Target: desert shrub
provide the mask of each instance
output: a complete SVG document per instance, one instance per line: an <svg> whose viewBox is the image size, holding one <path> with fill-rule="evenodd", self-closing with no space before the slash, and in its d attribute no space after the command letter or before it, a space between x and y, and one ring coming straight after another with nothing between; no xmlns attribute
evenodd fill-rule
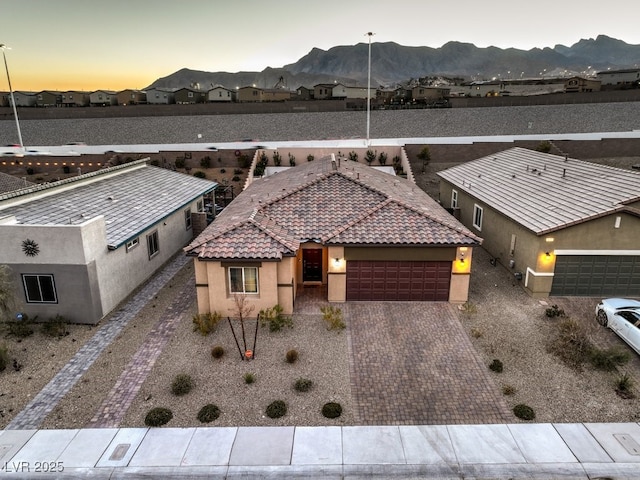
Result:
<svg viewBox="0 0 640 480"><path fill-rule="evenodd" d="M293 349L287 351L285 356L286 362L291 364L295 363L298 359L299 355L297 350Z"/></svg>
<svg viewBox="0 0 640 480"><path fill-rule="evenodd" d="M627 399L634 398L635 396L632 390L634 385L633 379L626 373L624 373L616 379L616 393L623 398Z"/></svg>
<svg viewBox="0 0 640 480"><path fill-rule="evenodd" d="M310 154L308 155L307 156L307 161L311 162L312 161L313 161L315 157L313 156L315 155Z"/></svg>
<svg viewBox="0 0 640 480"><path fill-rule="evenodd" d="M377 154L378 153L368 149L365 155L365 161L370 165L376 158Z"/></svg>
<svg viewBox="0 0 640 480"><path fill-rule="evenodd" d="M523 404L517 404L513 409L515 416L521 419L526 420L531 420L535 419L535 413L533 409L527 405Z"/></svg>
<svg viewBox="0 0 640 480"><path fill-rule="evenodd" d="M224 349L222 346L218 345L216 346L214 346L211 351L211 354L213 358L217 359L221 358L224 354Z"/></svg>
<svg viewBox="0 0 640 480"><path fill-rule="evenodd" d="M559 317L563 318L566 317L564 310L559 308L558 305L555 304L550 307L545 309L545 315L550 318Z"/></svg>
<svg viewBox="0 0 640 480"><path fill-rule="evenodd" d="M221 175L222 174L226 173L226 169L225 168L221 168L220 171Z"/></svg>
<svg viewBox="0 0 640 480"><path fill-rule="evenodd" d="M489 369L497 373L501 373L503 370L503 363L498 359L494 359L489 366Z"/></svg>
<svg viewBox="0 0 640 480"><path fill-rule="evenodd" d="M233 183L234 182L238 182L240 181L240 177L238 175L234 175L232 178Z"/></svg>
<svg viewBox="0 0 640 480"><path fill-rule="evenodd" d="M202 171L197 171L192 175L197 178L202 178L202 179L206 178L206 173Z"/></svg>
<svg viewBox="0 0 640 480"><path fill-rule="evenodd" d="M277 304L273 307L264 309L259 312L259 318L260 324L264 327L268 325L271 332L276 332L281 330L286 327L289 328L293 328L293 320L291 316L285 315L284 316L282 307Z"/></svg>
<svg viewBox="0 0 640 480"><path fill-rule="evenodd" d="M557 331L549 346L549 351L558 356L564 363L573 368L578 369L582 368L582 364L588 359L593 348L586 331L585 327L571 318L563 318L557 326Z"/></svg>
<svg viewBox="0 0 640 480"><path fill-rule="evenodd" d="M158 159L154 159L150 161L150 165L155 166L160 166L160 161Z"/></svg>
<svg viewBox="0 0 640 480"><path fill-rule="evenodd" d="M33 324L23 320L21 321L15 321L7 322L9 336L10 335L20 338L26 338L34 333L34 329Z"/></svg>
<svg viewBox="0 0 640 480"><path fill-rule="evenodd" d="M174 380L171 387L172 393L178 396L184 395L190 392L194 386L193 381L190 375L186 374L177 374Z"/></svg>
<svg viewBox="0 0 640 480"><path fill-rule="evenodd" d="M193 317L193 331L198 331L204 336L205 336L213 332L222 318L221 313L215 312L211 312L199 314L195 314Z"/></svg>
<svg viewBox="0 0 640 480"><path fill-rule="evenodd" d="M175 159L175 167L178 168L185 168L186 162L185 164L185 159L181 157Z"/></svg>
<svg viewBox="0 0 640 480"><path fill-rule="evenodd" d="M342 309L330 305L328 306L324 306L320 308L321 312L322 312L324 321L327 323L327 330L343 330L346 326L343 319Z"/></svg>
<svg viewBox="0 0 640 480"><path fill-rule="evenodd" d="M335 402L329 402L324 404L321 411L323 416L327 418L335 418L339 417L342 413L342 408L340 404Z"/></svg>
<svg viewBox="0 0 640 480"><path fill-rule="evenodd" d="M385 152L381 152L378 158L380 165L386 165L387 160L388 156Z"/></svg>
<svg viewBox="0 0 640 480"><path fill-rule="evenodd" d="M212 404L207 404L201 408L197 415L198 420L202 423L209 423L217 419L220 415L220 409L216 405Z"/></svg>
<svg viewBox="0 0 640 480"><path fill-rule="evenodd" d="M69 335L67 324L63 317L62 318L59 314L48 322L42 323L40 330L44 335L51 337L63 337Z"/></svg>
<svg viewBox="0 0 640 480"><path fill-rule="evenodd" d="M589 361L597 370L614 371L616 367L627 363L630 358L629 352L617 347L613 347L603 350L593 347L589 353Z"/></svg>
<svg viewBox="0 0 640 480"><path fill-rule="evenodd" d="M173 416L172 411L166 408L162 407L157 407L150 410L145 417L145 425L152 427L156 427L161 426L167 423L171 420Z"/></svg>
<svg viewBox="0 0 640 480"><path fill-rule="evenodd" d="M285 415L287 411L287 407L285 402L281 400L276 400L267 406L265 412L268 417L273 419L281 417Z"/></svg>
<svg viewBox="0 0 640 480"><path fill-rule="evenodd" d="M294 385L294 389L299 392L306 392L310 390L313 386L313 381L309 379L305 378L300 378L295 381Z"/></svg>
<svg viewBox="0 0 640 480"><path fill-rule="evenodd" d="M503 385L502 389L502 393L505 395L510 396L515 394L517 390L516 389L516 388L511 385Z"/></svg>
<svg viewBox="0 0 640 480"><path fill-rule="evenodd" d="M247 384L252 384L255 382L256 378L254 374L248 372L243 375L244 382Z"/></svg>
<svg viewBox="0 0 640 480"><path fill-rule="evenodd" d="M482 330L478 328L475 327L471 329L471 335L475 338L479 338L483 337L484 334Z"/></svg>
<svg viewBox="0 0 640 480"><path fill-rule="evenodd" d="M204 168L209 168L211 165L211 158L208 156L204 156L200 161L200 166Z"/></svg>
<svg viewBox="0 0 640 480"><path fill-rule="evenodd" d="M358 161L358 154L354 151L350 151L348 155L349 160L354 161Z"/></svg>
<svg viewBox="0 0 640 480"><path fill-rule="evenodd" d="M296 165L295 156L290 153L288 153L289 163L290 166L294 166Z"/></svg>
<svg viewBox="0 0 640 480"><path fill-rule="evenodd" d="M9 363L9 357L8 350L6 346L0 346L0 372L5 370L7 367Z"/></svg>
<svg viewBox="0 0 640 480"><path fill-rule="evenodd" d="M548 153L550 152L552 147L550 142L548 141L542 141L537 145L536 150L537 151L544 153Z"/></svg>
<svg viewBox="0 0 640 480"><path fill-rule="evenodd" d="M274 151L273 156L273 161L275 166L280 166L281 164L282 158L278 151Z"/></svg>

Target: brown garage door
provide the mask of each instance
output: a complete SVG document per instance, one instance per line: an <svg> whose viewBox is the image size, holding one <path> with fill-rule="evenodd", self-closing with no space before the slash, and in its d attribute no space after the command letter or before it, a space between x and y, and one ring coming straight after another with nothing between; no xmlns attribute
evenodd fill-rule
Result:
<svg viewBox="0 0 640 480"><path fill-rule="evenodd" d="M445 261L432 261L428 262L414 261L357 261L349 260L347 264L347 300L388 301L448 301L451 275L451 262Z"/></svg>

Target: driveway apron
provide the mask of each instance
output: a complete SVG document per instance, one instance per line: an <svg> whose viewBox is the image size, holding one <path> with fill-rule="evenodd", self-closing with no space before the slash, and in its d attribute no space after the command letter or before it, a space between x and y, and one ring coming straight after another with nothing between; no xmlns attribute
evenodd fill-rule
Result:
<svg viewBox="0 0 640 480"><path fill-rule="evenodd" d="M358 423L364 425L461 424L503 423L513 422L514 418L472 345L450 304L441 302L347 302L344 307L349 332L351 382Z"/></svg>

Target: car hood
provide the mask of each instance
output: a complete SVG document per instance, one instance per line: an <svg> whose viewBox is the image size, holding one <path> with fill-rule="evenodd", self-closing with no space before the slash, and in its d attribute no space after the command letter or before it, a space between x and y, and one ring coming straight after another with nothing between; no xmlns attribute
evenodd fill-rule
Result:
<svg viewBox="0 0 640 480"><path fill-rule="evenodd" d="M640 301L630 299L618 298L609 298L602 300L602 303L612 308L617 309L628 309L626 308L635 309L640 309Z"/></svg>

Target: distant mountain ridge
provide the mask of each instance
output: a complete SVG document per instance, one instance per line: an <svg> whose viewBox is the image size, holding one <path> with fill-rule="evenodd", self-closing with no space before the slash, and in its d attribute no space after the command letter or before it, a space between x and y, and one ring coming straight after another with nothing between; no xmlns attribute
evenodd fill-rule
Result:
<svg viewBox="0 0 640 480"><path fill-rule="evenodd" d="M532 78L566 71L578 74L587 71L630 68L640 64L640 45L634 45L601 34L596 39L583 39L571 46L557 45L553 48L535 48L528 50L492 47L480 48L472 44L452 41L438 48L403 46L393 42L371 44L371 74L372 86L393 86L406 83L413 79L438 76L486 79L495 77L508 78ZM273 88L282 78L286 87L293 90L301 86L312 87L317 84L338 82L347 85L365 85L367 81L368 63L368 43L361 43L350 46L337 46L327 50L315 48L296 62L280 68L267 68L261 72L240 72L236 73L195 71L185 68L155 81L148 88L182 88L197 84L205 90L217 85L233 88L254 85L261 88Z"/></svg>

